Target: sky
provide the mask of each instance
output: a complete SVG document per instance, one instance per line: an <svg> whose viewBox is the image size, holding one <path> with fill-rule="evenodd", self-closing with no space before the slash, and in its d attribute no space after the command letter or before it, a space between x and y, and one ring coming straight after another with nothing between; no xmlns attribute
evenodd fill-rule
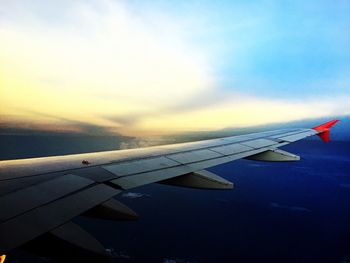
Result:
<svg viewBox="0 0 350 263"><path fill-rule="evenodd" d="M209 131L232 127L243 127L313 118L350 115L350 1L227 1L97 0L86 1L0 0L0 128L12 128L94 134L119 134L136 136L174 134L191 131Z"/></svg>

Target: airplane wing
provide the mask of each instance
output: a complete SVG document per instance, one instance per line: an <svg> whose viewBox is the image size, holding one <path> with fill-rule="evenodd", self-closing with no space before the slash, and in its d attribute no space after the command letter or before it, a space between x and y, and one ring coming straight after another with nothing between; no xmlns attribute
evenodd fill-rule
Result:
<svg viewBox="0 0 350 263"><path fill-rule="evenodd" d="M105 219L133 219L138 216L130 209L112 198L122 192L136 187L156 182L173 185L197 188L216 189L233 189L232 183L204 169L243 158L254 160L267 161L298 161L300 157L279 149L280 147L313 135L317 135L324 141L329 142L329 130L338 120L334 120L310 129L286 129L194 142L135 149L91 153L28 159L0 161L0 255L8 252L44 234L48 233L77 246L95 252L104 252L103 247L91 236L77 225L73 224L71 220L80 215L87 215Z"/></svg>

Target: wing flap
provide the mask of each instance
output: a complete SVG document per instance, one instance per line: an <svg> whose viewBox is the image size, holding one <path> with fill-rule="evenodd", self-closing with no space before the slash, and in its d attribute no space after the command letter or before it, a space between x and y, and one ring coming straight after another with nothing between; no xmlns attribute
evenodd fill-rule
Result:
<svg viewBox="0 0 350 263"><path fill-rule="evenodd" d="M99 254L106 254L106 251L102 244L91 235L83 229L77 225L71 222L67 222L69 223L64 224L53 230L50 233L60 239L72 245L91 252Z"/></svg>
<svg viewBox="0 0 350 263"><path fill-rule="evenodd" d="M237 143L238 144L233 144L222 146L212 148L211 150L219 153L223 155L229 155L236 154L238 153L247 151L252 150L252 148L248 146Z"/></svg>
<svg viewBox="0 0 350 263"><path fill-rule="evenodd" d="M31 240L69 221L73 218L79 215L97 205L104 202L121 192L113 188L103 184L98 184L77 192L65 197L42 206L36 208L9 220L0 225L0 252L6 252Z"/></svg>
<svg viewBox="0 0 350 263"><path fill-rule="evenodd" d="M9 193L17 191L31 186L37 184L50 180L51 180L61 175L51 174L49 175L51 176L43 175L31 176L27 177L17 178L14 180L6 180L0 181L0 199L2 195L3 196L7 195Z"/></svg>
<svg viewBox="0 0 350 263"><path fill-rule="evenodd" d="M186 164L200 161L205 160L221 157L223 155L205 148L204 150L195 150L187 152L174 154L168 155L167 157L181 164Z"/></svg>
<svg viewBox="0 0 350 263"><path fill-rule="evenodd" d="M0 217L0 221L5 221L15 216L42 205L50 202L94 183L93 181L74 175L69 174L38 184L34 185L18 191L13 192L7 195L0 198L0 204L1 210Z"/></svg>
<svg viewBox="0 0 350 263"><path fill-rule="evenodd" d="M180 166L153 171L149 172L121 177L111 181L110 183L127 190L128 189L134 188L139 186L148 184L174 177L189 173L193 171L190 167L183 165L181 166Z"/></svg>
<svg viewBox="0 0 350 263"><path fill-rule="evenodd" d="M178 163L163 156L159 157L138 160L134 161L124 162L117 164L113 164L105 166L102 167L115 175L122 176L150 171L162 169L171 167L179 165Z"/></svg>
<svg viewBox="0 0 350 263"><path fill-rule="evenodd" d="M276 141L274 141L267 139L261 138L263 139L257 139L241 143L242 145L250 147L256 149L264 147L271 146L277 144Z"/></svg>

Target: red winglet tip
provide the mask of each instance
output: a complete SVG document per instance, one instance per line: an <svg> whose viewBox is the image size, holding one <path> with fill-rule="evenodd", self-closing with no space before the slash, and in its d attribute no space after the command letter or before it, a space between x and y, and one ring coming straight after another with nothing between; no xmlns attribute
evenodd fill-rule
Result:
<svg viewBox="0 0 350 263"><path fill-rule="evenodd" d="M320 125L312 128L313 129L317 131L323 131L329 129L338 122L340 121L338 120L333 120L328 122L327 122Z"/></svg>
<svg viewBox="0 0 350 263"><path fill-rule="evenodd" d="M317 134L322 140L324 142L328 143L330 140L330 134L329 130L325 130L327 131L322 132L318 134Z"/></svg>
<svg viewBox="0 0 350 263"><path fill-rule="evenodd" d="M311 128L319 132L317 135L325 142L329 142L330 140L330 128L338 122L340 121L338 120L334 120L330 121L320 125L313 128Z"/></svg>

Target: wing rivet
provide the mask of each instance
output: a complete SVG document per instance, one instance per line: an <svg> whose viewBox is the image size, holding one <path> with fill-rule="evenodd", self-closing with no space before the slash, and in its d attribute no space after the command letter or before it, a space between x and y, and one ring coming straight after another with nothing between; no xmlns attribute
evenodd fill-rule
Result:
<svg viewBox="0 0 350 263"><path fill-rule="evenodd" d="M83 159L82 164L87 165L91 164L90 163L89 161L85 160L84 161Z"/></svg>

